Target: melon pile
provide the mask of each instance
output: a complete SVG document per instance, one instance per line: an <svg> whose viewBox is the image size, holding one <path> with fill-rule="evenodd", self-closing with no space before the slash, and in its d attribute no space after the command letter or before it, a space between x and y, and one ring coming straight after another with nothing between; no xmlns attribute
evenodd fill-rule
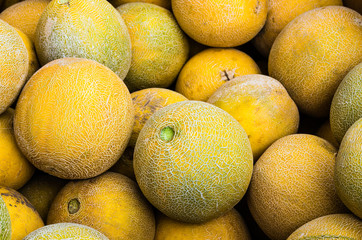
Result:
<svg viewBox="0 0 362 240"><path fill-rule="evenodd" d="M204 239L241 240L362 239L362 5L360 0L138 0L0 0L0 239L9 240L33 239L156 240Z"/></svg>

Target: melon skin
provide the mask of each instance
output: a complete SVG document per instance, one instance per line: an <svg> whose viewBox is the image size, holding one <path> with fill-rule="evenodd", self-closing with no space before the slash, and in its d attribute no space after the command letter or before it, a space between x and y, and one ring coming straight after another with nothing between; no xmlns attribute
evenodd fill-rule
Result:
<svg viewBox="0 0 362 240"><path fill-rule="evenodd" d="M155 112L146 123L142 129L136 143L134 157L134 169L137 182L146 198L159 210L168 217L180 221L192 223L201 223L219 216L233 208L241 199L244 195L250 182L253 165L253 158L250 143L242 126L227 112L211 104L199 101L184 101L169 105ZM174 134L171 139L163 137L162 133L171 128Z"/></svg>
<svg viewBox="0 0 362 240"><path fill-rule="evenodd" d="M337 193L340 198L345 205L357 216L362 219L362 152L361 148L362 142L362 118L361 118L353 124L348 130L343 138L336 158L335 173L334 177Z"/></svg>
<svg viewBox="0 0 362 240"><path fill-rule="evenodd" d="M94 60L108 67L118 75L123 80L129 71L131 61L131 46L130 37L126 26L123 20L117 11L108 1L104 0L91 1L85 0L53 0L47 5L38 22L35 33L35 46L41 66L53 60L68 57L86 58Z"/></svg>
<svg viewBox="0 0 362 240"><path fill-rule="evenodd" d="M134 121L134 109L130 94L125 84L112 70L93 60L77 58L64 58L50 62L37 71L29 80L21 92L15 109L14 124L15 139L20 149L29 161L37 168L51 175L65 179L82 179L96 176L108 170L121 156L130 138Z"/></svg>
<svg viewBox="0 0 362 240"><path fill-rule="evenodd" d="M350 71L348 73L343 79L336 91L333 97L331 105L330 114L330 124L333 135L339 143L342 141L343 137L347 131L358 119L362 117L362 61Z"/></svg>

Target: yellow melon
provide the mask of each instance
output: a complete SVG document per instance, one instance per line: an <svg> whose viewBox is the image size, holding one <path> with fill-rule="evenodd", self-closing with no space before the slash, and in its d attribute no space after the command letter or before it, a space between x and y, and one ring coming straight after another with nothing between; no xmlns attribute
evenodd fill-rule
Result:
<svg viewBox="0 0 362 240"><path fill-rule="evenodd" d="M253 38L262 28L266 20L267 12L267 0L206 0L202 1L196 0L171 0L173 12L181 28L193 39L205 45L213 47L235 47L244 44Z"/></svg>
<svg viewBox="0 0 362 240"><path fill-rule="evenodd" d="M0 170L0 185L8 187L16 190L20 188L27 183L34 173L35 168L25 157L17 145L14 134L13 123L14 109L8 108L5 112L0 115Z"/></svg>
<svg viewBox="0 0 362 240"><path fill-rule="evenodd" d="M353 215L351 214L332 214L324 216L315 219L305 224L299 228L288 237L287 240L315 239L346 239L355 240L362 239L362 221Z"/></svg>
<svg viewBox="0 0 362 240"><path fill-rule="evenodd" d="M186 223L174 220L162 214L159 215L157 219L157 224L155 240L191 240L189 239L198 240L217 240L221 239L226 240L251 240L250 234L248 230L244 220L240 214L233 208L221 216L206 222L198 224Z"/></svg>
<svg viewBox="0 0 362 240"><path fill-rule="evenodd" d="M273 45L269 56L268 65L269 75L275 78L281 82L287 90L301 111L309 115L316 117L324 117L328 115L333 96L338 86L346 74L356 65L362 61L362 16L356 12L348 8L341 6L329 6L311 10L300 15L291 21L282 31L276 39Z"/></svg>
<svg viewBox="0 0 362 240"><path fill-rule="evenodd" d="M234 48L208 48L196 54L186 62L181 71L176 82L175 90L191 100L206 101L221 85L238 76L249 74L257 74L261 73L259 68L255 61L250 56L243 52Z"/></svg>
<svg viewBox="0 0 362 240"><path fill-rule="evenodd" d="M101 232L112 240L120 239L129 240L153 240L155 233L155 223L154 214L151 206L143 196L136 183L127 177L117 173L108 172L96 177L85 180L72 181L65 185L55 198L50 208L47 220L47 224L51 224L65 222L70 222L87 225Z"/></svg>
<svg viewBox="0 0 362 240"><path fill-rule="evenodd" d="M345 76L340 84L337 89L333 97L330 110L330 122L331 130L336 139L339 143L342 141L343 137L352 124L362 117L362 62L356 66Z"/></svg>
<svg viewBox="0 0 362 240"><path fill-rule="evenodd" d="M362 140L362 117L349 128L342 140L338 153L336 160L335 171L335 181L337 192L339 196L345 205L356 215L360 218L362 218L362 152L361 148Z"/></svg>
<svg viewBox="0 0 362 240"><path fill-rule="evenodd" d="M171 9L171 0L109 0L110 3L115 7L117 7L121 5L126 3L137 2L143 2L157 5L163 7L167 9Z"/></svg>
<svg viewBox="0 0 362 240"><path fill-rule="evenodd" d="M14 119L14 129L17 143L24 154L31 163L41 170L57 177L68 179L77 179L93 177L100 174L110 168L119 158L126 147L130 137L134 120L134 110L130 93L121 79L112 71L103 65L92 60L76 58L65 58L52 61L37 71L26 84L17 102Z"/></svg>
<svg viewBox="0 0 362 240"><path fill-rule="evenodd" d="M2 11L0 15L0 19L5 21L14 27L20 30L26 34L30 38L33 43L35 39L35 32L38 21L42 13L50 1L48 0L27 0L25 1L21 1Z"/></svg>
<svg viewBox="0 0 362 240"><path fill-rule="evenodd" d="M304 224L318 217L330 214L345 212L346 210L343 204L337 195L334 183L334 172L335 158L337 151L329 142L317 136L306 134L293 134L281 138L272 144L263 154L255 164L252 178L248 192L247 199L248 206L253 217L265 234L272 240L284 240L298 228Z"/></svg>
<svg viewBox="0 0 362 240"><path fill-rule="evenodd" d="M29 201L21 194L15 190L7 187L0 186L0 194L5 204L9 214L11 223L11 240L21 240L27 235L33 231L39 228L44 226L44 222L42 220L40 216ZM4 221L2 218L0 221Z"/></svg>
<svg viewBox="0 0 362 240"><path fill-rule="evenodd" d="M28 75L29 63L29 54L25 45L21 37L17 32L15 28L11 26L3 20L0 20L0 87L1 85L0 94L0 114L4 112L15 100L18 96L22 88L26 81Z"/></svg>
<svg viewBox="0 0 362 240"><path fill-rule="evenodd" d="M264 26L257 36L253 39L253 43L260 53L267 57L274 41L278 35L286 25L296 17L301 14L310 10L321 7L332 5L342 5L342 0L268 0L268 12L266 21Z"/></svg>
<svg viewBox="0 0 362 240"><path fill-rule="evenodd" d="M332 132L329 119L328 119L322 123L317 130L316 135L328 141L337 149L339 148L339 143L336 139Z"/></svg>
<svg viewBox="0 0 362 240"><path fill-rule="evenodd" d="M54 224L47 225L36 230L27 235L23 240L59 240L70 239L74 240L78 239L97 240L109 240L106 236L100 232L90 227L81 224L71 223L58 223Z"/></svg>
<svg viewBox="0 0 362 240"><path fill-rule="evenodd" d="M155 207L167 216L175 220L193 223L205 222L221 215L230 210L237 204L244 195L250 182L253 165L252 153L249 140L242 126L227 112L211 104L199 101L183 101L169 105L158 110L151 116L142 129L136 143L134 157L134 168L136 179L144 195Z"/></svg>
<svg viewBox="0 0 362 240"><path fill-rule="evenodd" d="M227 82L217 89L207 102L208 102L228 112L242 125L248 136L253 153L255 162L261 154L276 140L287 135L297 133L299 122L299 114L297 106L291 98L286 90L280 82L270 77L259 74L252 74L237 77Z"/></svg>
<svg viewBox="0 0 362 240"><path fill-rule="evenodd" d="M126 23L130 35L132 47L132 57L131 66L127 75L124 80L130 91L154 87L168 87L172 84L188 57L189 47L187 39L185 35L179 27L174 17L170 11L166 9L156 5L148 3L137 2L135 3L129 3L121 5L117 9Z"/></svg>
<svg viewBox="0 0 362 240"><path fill-rule="evenodd" d="M53 60L66 57L74 57L92 59L108 67L117 74L120 78L124 79L130 67L131 59L131 46L130 37L126 25L117 10L106 0L89 1L87 0L53 0L47 5L38 22L35 34L35 45L41 66Z"/></svg>

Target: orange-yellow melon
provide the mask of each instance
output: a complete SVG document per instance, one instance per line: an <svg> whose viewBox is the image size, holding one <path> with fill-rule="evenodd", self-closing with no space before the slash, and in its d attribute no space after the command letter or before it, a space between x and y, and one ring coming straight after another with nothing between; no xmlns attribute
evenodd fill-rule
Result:
<svg viewBox="0 0 362 240"><path fill-rule="evenodd" d="M44 222L42 220L40 216L29 201L21 194L17 191L13 189L1 186L0 187L0 194L6 206L8 213L10 217L11 225L11 240L21 240L27 235L33 231L44 226ZM3 219L0 220L3 221Z"/></svg>
<svg viewBox="0 0 362 240"><path fill-rule="evenodd" d="M21 1L9 7L0 13L0 18L8 23L14 27L20 30L24 33L30 38L33 43L35 39L35 32L38 21L42 13L50 1L48 0L27 0L25 1Z"/></svg>
<svg viewBox="0 0 362 240"><path fill-rule="evenodd" d="M90 227L81 224L71 223L58 223L54 224L47 225L36 230L27 235L23 240L40 240L38 239L51 240L77 239L96 240L109 240L105 235L98 231Z"/></svg>
<svg viewBox="0 0 362 240"><path fill-rule="evenodd" d="M233 208L241 199L244 195L250 182L253 165L253 158L250 143L244 130L237 120L225 111L211 104L199 101L183 101L169 105L158 110L151 116L142 129L136 143L134 157L134 169L137 182L146 198L159 210L168 217L180 221L192 223L201 223L220 216Z"/></svg>
<svg viewBox="0 0 362 240"><path fill-rule="evenodd" d="M173 12L181 28L194 40L208 46L215 47L235 47L243 44L251 40L261 29L266 21L267 13L267 0L206 0L202 1L196 0L172 0L171 3Z"/></svg>
<svg viewBox="0 0 362 240"><path fill-rule="evenodd" d="M274 41L278 35L286 25L296 17L301 14L310 10L321 7L332 5L342 5L342 0L267 0L268 10L267 18L264 26L257 36L253 39L253 43L260 53L267 57Z"/></svg>
<svg viewBox="0 0 362 240"><path fill-rule="evenodd" d="M8 187L17 190L26 184L30 179L33 176L35 168L25 157L17 145L14 134L13 123L14 109L8 108L5 112L0 115L0 170L0 185Z"/></svg>
<svg viewBox="0 0 362 240"><path fill-rule="evenodd" d="M335 183L338 195L346 206L357 216L362 219L362 152L361 148L362 140L362 117L350 127L344 136L341 143L336 160L335 169Z"/></svg>
<svg viewBox="0 0 362 240"><path fill-rule="evenodd" d="M252 74L237 77L227 82L217 89L207 102L221 108L229 113L242 125L248 136L253 153L255 162L265 150L276 140L287 135L297 133L299 124L299 114L297 106L291 98L286 90L280 82L270 77L259 74Z"/></svg>
<svg viewBox="0 0 362 240"><path fill-rule="evenodd" d="M259 68L255 61L247 54L235 48L208 48L196 54L187 61L181 70L176 82L175 90L191 100L206 101L221 85L238 76L249 74L259 74L261 73Z"/></svg>
<svg viewBox="0 0 362 240"><path fill-rule="evenodd" d="M361 62L351 70L348 73L343 79L336 91L333 97L330 110L330 124L333 135L339 143L342 141L343 137L347 131L358 119L362 117L362 62Z"/></svg>
<svg viewBox="0 0 362 240"><path fill-rule="evenodd" d="M18 96L27 79L29 66L29 54L25 45L21 37L16 30L16 29L4 21L0 19L0 85L2 86L0 90L0 114L8 109Z"/></svg>
<svg viewBox="0 0 362 240"><path fill-rule="evenodd" d="M108 172L94 178L84 180L72 181L66 184L58 194L54 200L50 208L47 220L47 224L51 224L65 222L71 222L86 225L95 229L101 232L111 240L121 239L130 240L153 240L155 233L155 220L152 207L146 200L139 189L136 182L123 175L112 172Z"/></svg>
<svg viewBox="0 0 362 240"><path fill-rule="evenodd" d="M22 91L16 106L14 120L14 128L16 140L21 150L29 161L36 167L43 171L60 178L71 179L80 179L94 177L109 169L119 158L126 147L130 137L134 120L134 110L130 94L124 83L112 70L93 60L77 58L64 58L50 62L37 71L29 80Z"/></svg>
<svg viewBox="0 0 362 240"><path fill-rule="evenodd" d="M38 22L35 33L35 45L41 66L53 60L68 57L86 58L94 60L108 67L118 75L122 80L126 76L130 67L131 59L131 46L130 37L126 26L122 18L116 9L106 0L89 1L87 0L52 0L43 12Z"/></svg>
<svg viewBox="0 0 362 240"><path fill-rule="evenodd" d="M178 74L188 57L189 47L187 39L185 35L178 25L173 15L169 10L153 4L140 2L130 3L121 5L117 9L124 20L130 34L132 54L131 66L127 75L124 80L131 92L140 89L155 87L161 87L165 88L170 86L176 78Z"/></svg>
<svg viewBox="0 0 362 240"><path fill-rule="evenodd" d="M311 10L300 15L291 21L282 31L276 39L271 49L268 62L269 75L280 81L285 87L302 112L315 117L324 117L328 116L332 99L335 92L338 86L347 73L356 65L362 61L362 16L355 11L342 6L328 6Z"/></svg>
<svg viewBox="0 0 362 240"><path fill-rule="evenodd" d="M141 2L153 4L160 6L167 9L171 9L171 0L109 0L110 3L115 7L117 7L123 4L134 2Z"/></svg>
<svg viewBox="0 0 362 240"><path fill-rule="evenodd" d="M273 240L284 240L298 228L304 224L318 217L330 214L346 212L346 209L336 193L334 182L334 174L335 158L337 151L329 142L317 136L306 134L292 134L279 139L270 146L257 161L255 165L251 182L248 190L247 201L250 211L257 224L268 237Z"/></svg>
<svg viewBox="0 0 362 240"><path fill-rule="evenodd" d="M352 214L331 214L329 215L323 216L315 219L305 224L299 228L288 237L287 240L315 239L349 239L353 240L362 239L362 221Z"/></svg>
<svg viewBox="0 0 362 240"><path fill-rule="evenodd" d="M217 240L221 239L226 240L251 240L251 236L244 220L242 216L234 208L221 216L213 219L204 223L197 224L187 223L182 222L174 220L160 213L157 217L157 226L156 231L155 240L191 240L189 239L198 240Z"/></svg>

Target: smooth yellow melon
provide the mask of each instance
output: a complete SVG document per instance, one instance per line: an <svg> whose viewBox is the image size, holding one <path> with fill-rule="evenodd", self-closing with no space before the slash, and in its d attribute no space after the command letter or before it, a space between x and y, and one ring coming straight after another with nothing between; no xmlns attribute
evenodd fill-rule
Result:
<svg viewBox="0 0 362 240"><path fill-rule="evenodd" d="M221 216L206 222L198 224L186 223L174 220L162 214L157 217L157 224L155 240L205 240L205 239L212 240L217 240L221 239L226 240L252 240L248 229L242 216L233 208Z"/></svg>
<svg viewBox="0 0 362 240"><path fill-rule="evenodd" d="M267 14L267 0L206 0L202 1L198 0L171 0L173 12L181 28L193 39L202 44L213 47L235 47L244 44L253 38L262 28L266 20Z"/></svg>
<svg viewBox="0 0 362 240"><path fill-rule="evenodd" d="M282 31L276 39L273 45L269 56L268 65L269 75L280 81L284 86L302 112L315 117L324 117L328 116L332 99L335 92L338 86L347 73L356 65L362 61L362 16L355 11L342 6L329 6L311 10L300 15L291 21Z"/></svg>
<svg viewBox="0 0 362 240"><path fill-rule="evenodd" d="M241 199L244 195L250 182L253 165L253 158L250 143L242 126L227 112L211 104L199 101L183 101L169 105L158 110L151 116L142 129L136 143L134 155L134 168L136 179L145 197L159 210L168 217L180 221L194 223L199 223L207 221L219 216L232 209Z"/></svg>
<svg viewBox="0 0 362 240"><path fill-rule="evenodd" d="M106 236L100 232L90 227L81 224L71 223L58 223L54 224L47 225L36 230L27 235L23 240L65 240L63 239L79 240L83 239L90 240L109 240Z"/></svg>
<svg viewBox="0 0 362 240"><path fill-rule="evenodd" d="M262 29L253 40L253 44L258 50L261 53L265 56L268 56L273 43L278 35L286 25L296 17L301 14L310 10L321 7L332 5L342 5L342 0L267 0L268 12L266 21L264 26Z"/></svg>
<svg viewBox="0 0 362 240"><path fill-rule="evenodd" d="M299 228L288 237L287 240L322 239L336 239L355 240L362 239L362 221L352 214L331 214L329 215L323 216L315 219L305 224Z"/></svg>
<svg viewBox="0 0 362 240"><path fill-rule="evenodd" d="M124 80L130 91L154 87L161 87L165 88L170 86L176 78L182 67L188 58L189 48L188 42L186 36L178 25L173 15L169 10L153 4L147 3L137 2L135 3L129 3L121 5L117 9L124 20L129 32L131 40L132 57L131 66L127 75Z"/></svg>
<svg viewBox="0 0 362 240"><path fill-rule="evenodd" d="M248 206L253 217L258 225L269 238L273 240L284 240L298 228L304 224L318 217L330 214L346 212L346 209L336 193L334 182L334 174L335 158L337 151L329 142L317 136L306 134L292 134L279 139L270 146L263 154L255 164L252 179L248 191L247 200Z"/></svg>
<svg viewBox="0 0 362 240"><path fill-rule="evenodd" d="M146 201L138 187L136 182L123 175L112 172L108 172L94 178L68 182L58 194L54 200L49 211L47 222L49 224L64 222L72 222L89 226L101 232L112 240L120 239L129 240L153 240L155 233L155 221L152 206Z"/></svg>
<svg viewBox="0 0 362 240"><path fill-rule="evenodd" d="M176 82L175 90L191 100L206 101L221 85L238 76L250 74L259 74L261 73L259 68L255 61L247 54L235 48L208 48L196 54L187 61L181 70Z"/></svg>
<svg viewBox="0 0 362 240"><path fill-rule="evenodd" d="M50 1L48 0L27 0L25 1L21 1L9 7L0 13L0 18L8 23L14 27L20 30L26 34L30 38L33 43L35 39L35 32L38 21L42 13Z"/></svg>
<svg viewBox="0 0 362 240"><path fill-rule="evenodd" d="M21 93L16 107L14 121L14 128L16 140L20 148L29 161L40 170L60 178L71 179L80 179L94 177L109 169L119 158L126 147L130 137L134 120L134 110L132 101L129 91L123 82L113 71L101 64L92 60L76 58L63 58L51 62L39 69L29 80Z"/></svg>
<svg viewBox="0 0 362 240"><path fill-rule="evenodd" d="M130 37L126 26L122 18L116 9L106 0L89 1L87 0L53 0L47 5L38 22L35 34L35 45L41 66L53 60L66 57L74 57L92 59L108 67L118 75L122 80L126 76L130 67L131 59L131 46Z"/></svg>
<svg viewBox="0 0 362 240"><path fill-rule="evenodd" d="M27 183L34 173L35 168L25 157L17 145L14 134L13 123L14 109L8 108L5 112L0 115L0 170L0 185L8 187L16 190L20 188Z"/></svg>
<svg viewBox="0 0 362 240"><path fill-rule="evenodd" d="M29 54L25 45L21 37L16 30L16 29L4 21L0 19L0 87L0 114L4 112L8 108L9 108L18 96L27 79L29 66Z"/></svg>
<svg viewBox="0 0 362 240"><path fill-rule="evenodd" d="M0 194L5 204L9 214L11 223L11 240L21 240L27 235L33 231L39 228L44 226L44 223L38 213L29 201L21 194L15 190L7 187L0 186Z"/></svg>
<svg viewBox="0 0 362 240"><path fill-rule="evenodd" d="M297 106L291 98L286 90L280 82L270 77L259 74L252 74L237 77L225 83L213 93L207 102L219 107L232 115L242 125L248 136L253 153L255 162L265 150L276 140L287 135L297 133L299 124L299 114Z"/></svg>
<svg viewBox="0 0 362 240"><path fill-rule="evenodd" d="M338 195L346 206L357 216L362 219L362 152L361 148L362 140L362 117L349 128L342 140L338 153L336 160L335 171L335 183Z"/></svg>
<svg viewBox="0 0 362 240"><path fill-rule="evenodd" d="M333 97L330 110L330 124L332 132L336 139L339 143L342 141L343 137L352 124L362 117L362 62L361 62L351 70L348 73L343 79L336 91Z"/></svg>

